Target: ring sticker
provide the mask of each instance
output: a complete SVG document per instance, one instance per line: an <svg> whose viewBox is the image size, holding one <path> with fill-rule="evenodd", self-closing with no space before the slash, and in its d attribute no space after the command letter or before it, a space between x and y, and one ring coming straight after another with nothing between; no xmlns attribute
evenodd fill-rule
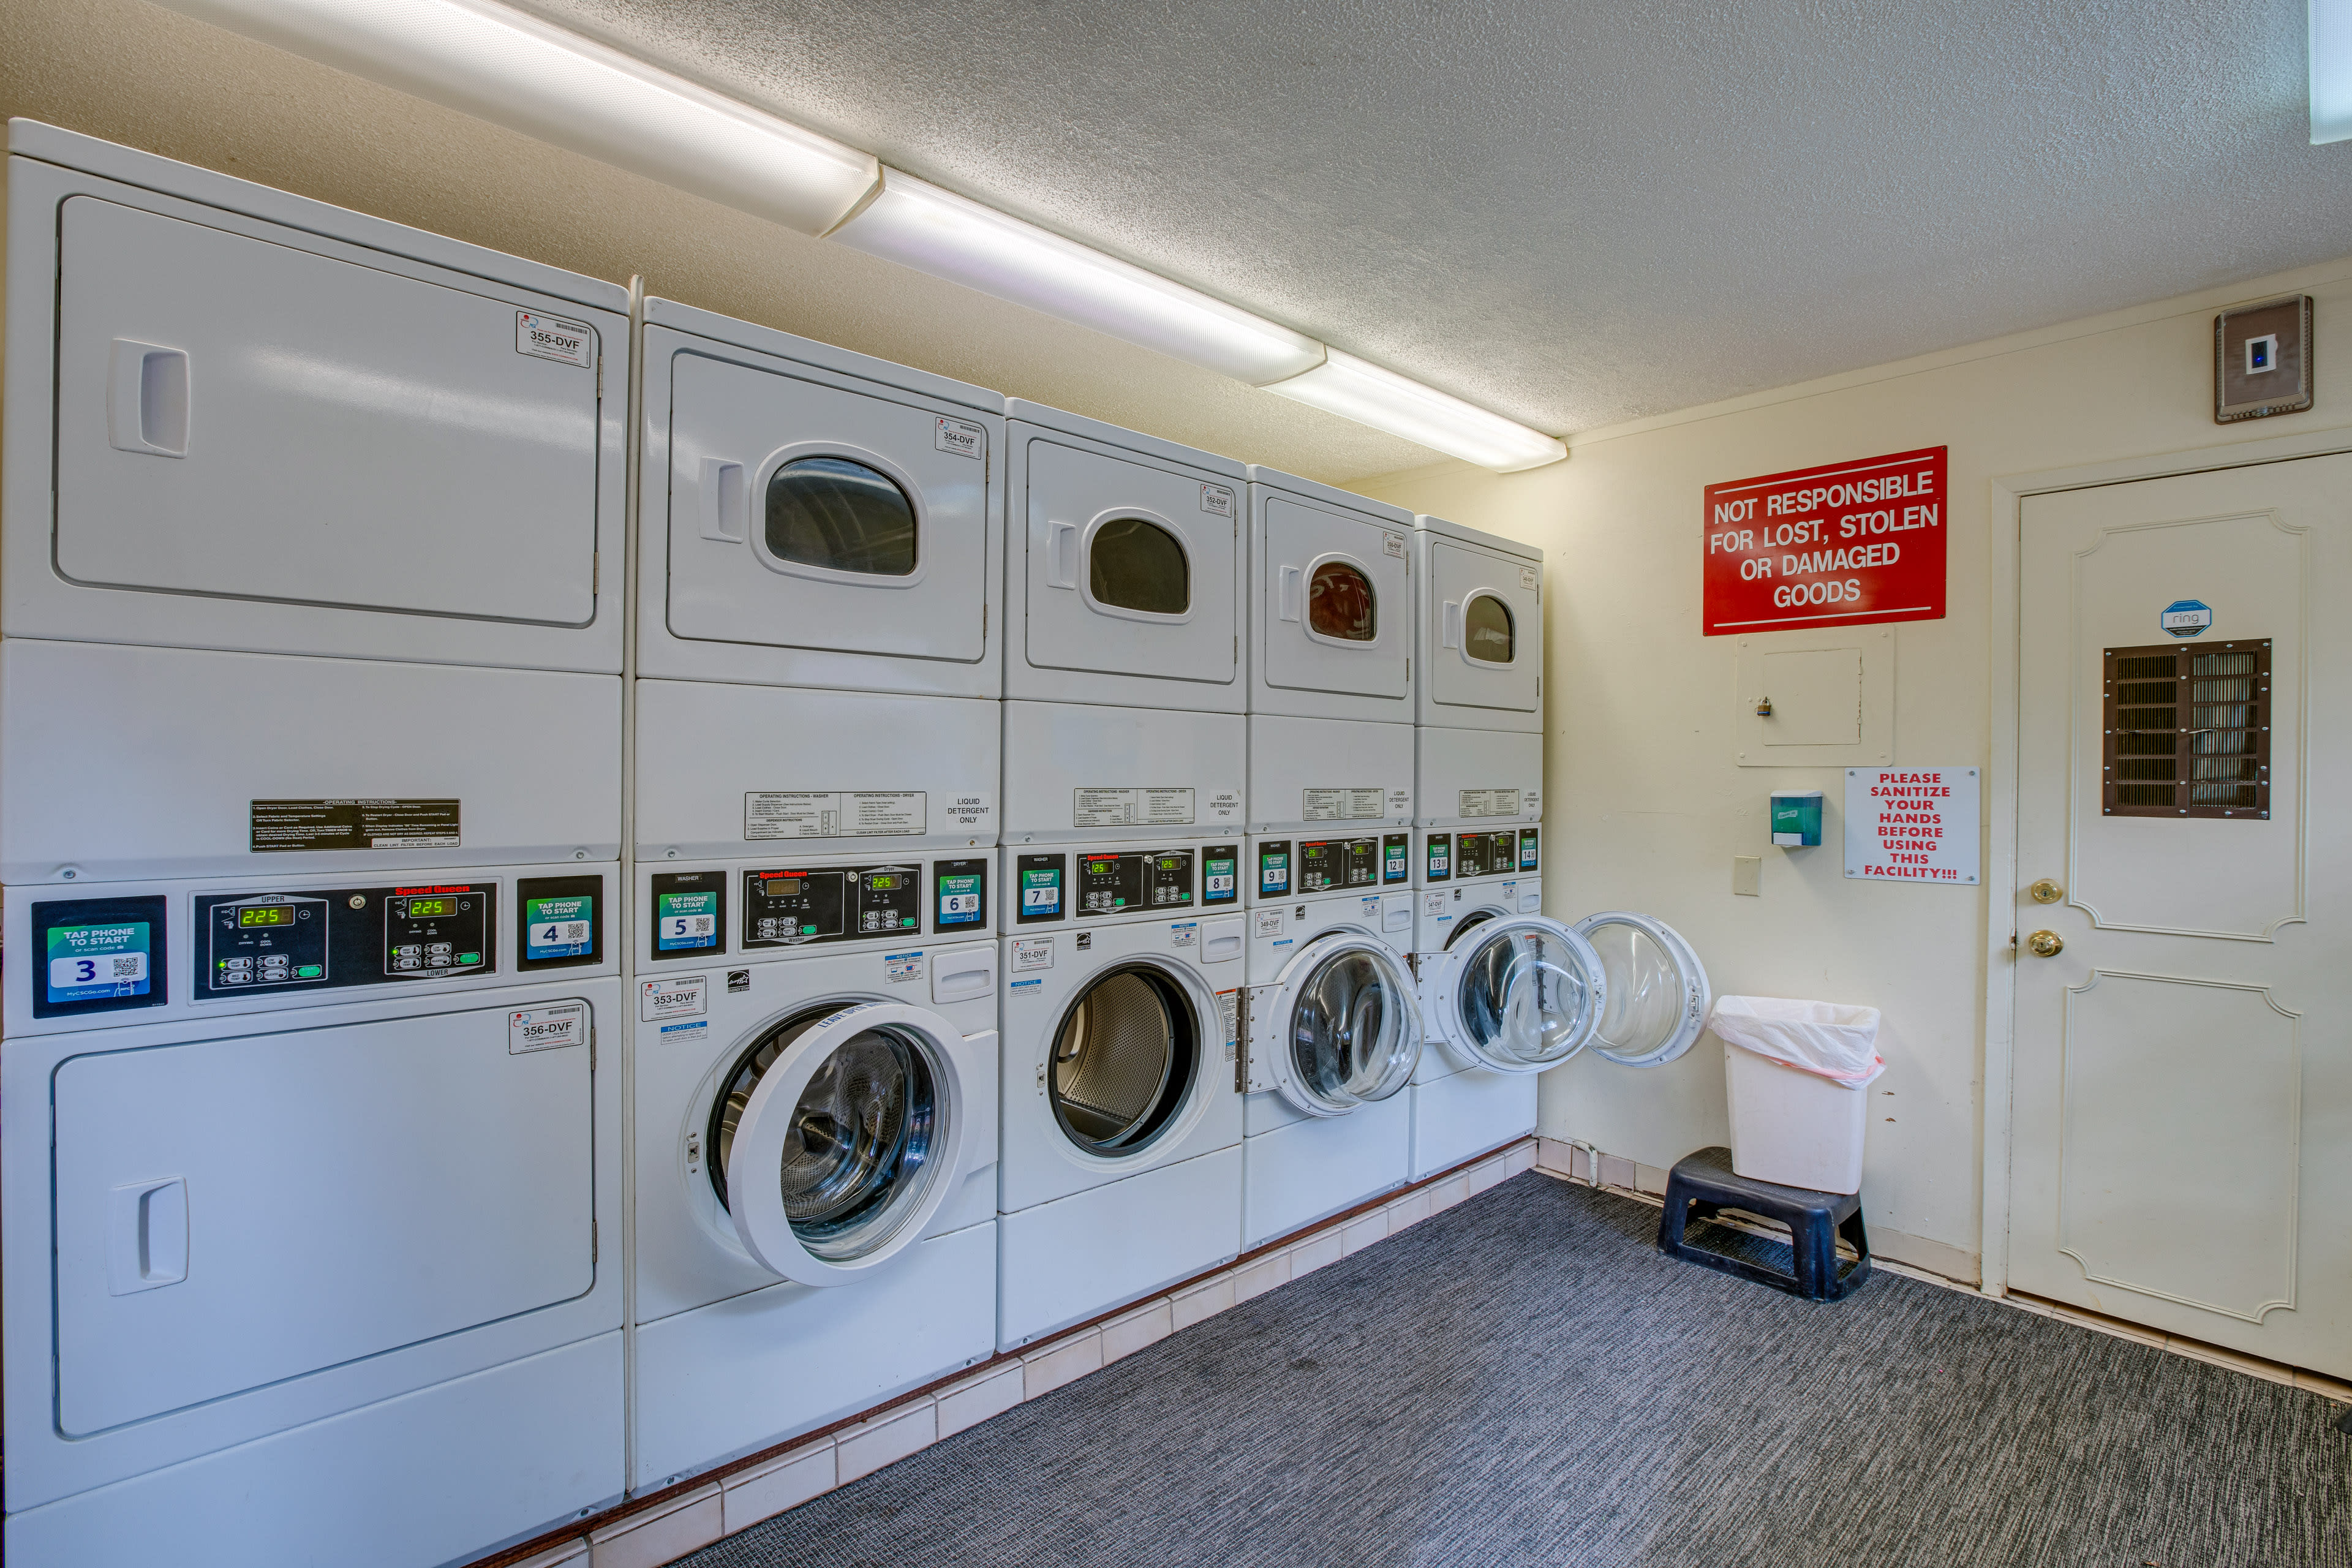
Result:
<svg viewBox="0 0 2352 1568"><path fill-rule="evenodd" d="M517 310L516 350L520 353L586 368L593 363L594 347L593 330L585 323L525 310Z"/></svg>
<svg viewBox="0 0 2352 1568"><path fill-rule="evenodd" d="M1227 487L1204 482L1201 484L1201 500L1200 510L1204 512L1230 519L1234 515L1234 492Z"/></svg>
<svg viewBox="0 0 2352 1568"><path fill-rule="evenodd" d="M708 975L698 974L644 981L640 983L641 1017L646 1021L703 1016L707 1008Z"/></svg>
<svg viewBox="0 0 2352 1568"><path fill-rule="evenodd" d="M1013 942L1011 968L1016 973L1052 969L1055 962L1055 941L1050 937L1016 939Z"/></svg>
<svg viewBox="0 0 2352 1568"><path fill-rule="evenodd" d="M935 420L934 444L937 450L978 460L982 457L985 446L985 431L980 424L939 416Z"/></svg>

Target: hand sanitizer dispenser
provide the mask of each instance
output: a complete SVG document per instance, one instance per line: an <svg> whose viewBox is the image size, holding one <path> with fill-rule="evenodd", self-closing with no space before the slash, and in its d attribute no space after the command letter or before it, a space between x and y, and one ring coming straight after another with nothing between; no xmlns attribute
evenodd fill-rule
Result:
<svg viewBox="0 0 2352 1568"><path fill-rule="evenodd" d="M1781 847L1817 847L1822 843L1823 791L1774 791L1770 796L1771 843Z"/></svg>

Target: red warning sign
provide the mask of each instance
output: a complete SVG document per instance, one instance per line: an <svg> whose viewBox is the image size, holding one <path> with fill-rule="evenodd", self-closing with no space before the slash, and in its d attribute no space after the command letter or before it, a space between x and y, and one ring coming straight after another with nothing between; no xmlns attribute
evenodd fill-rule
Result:
<svg viewBox="0 0 2352 1568"><path fill-rule="evenodd" d="M1703 632L1706 636L1939 618L1946 615L1947 448L1938 447L1714 485L1705 490Z"/></svg>

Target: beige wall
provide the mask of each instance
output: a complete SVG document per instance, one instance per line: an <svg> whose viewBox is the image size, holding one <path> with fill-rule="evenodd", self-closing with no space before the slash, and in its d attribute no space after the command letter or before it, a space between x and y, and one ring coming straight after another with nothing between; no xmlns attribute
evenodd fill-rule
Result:
<svg viewBox="0 0 2352 1568"><path fill-rule="evenodd" d="M649 292L1091 416L1174 440L1337 483L1433 459L1430 450L1182 363L746 215L138 0L0 0L0 117L27 117L618 283L643 273Z"/></svg>
<svg viewBox="0 0 2352 1568"><path fill-rule="evenodd" d="M1504 478L1450 464L1358 485L1392 501L1541 545L1549 557L1546 910L1574 916L1610 907L1655 912L1693 940L1720 993L1798 996L1879 1006L1887 1072L1871 1090L1864 1185L1873 1230L1929 1266L1964 1268L1979 1245L1989 899L2011 908L2014 890L1847 882L1836 841L1843 782L1840 769L1740 768L1732 761L1736 638L1700 637L1701 489L1713 482L1922 447L1950 448L1948 618L1895 627L1895 763L1928 767L1990 764L1991 529L2015 526L2013 506L1995 507L1993 478L2221 445L2345 423L2352 395L2333 367L2352 363L2352 262L2337 264L1573 438L1566 463ZM1546 1077L1542 1130L1657 1167L1727 1136L1720 1044L1706 1036L1680 1062L1643 1072L1585 1057ZM2220 427L2211 423L2211 313L2219 306L2294 289L2315 294L2317 408L2311 413ZM1769 847L1765 799L1771 787L1822 788L1831 807L1824 847L1790 853ZM1731 859L1763 856L1762 897L1731 895Z"/></svg>

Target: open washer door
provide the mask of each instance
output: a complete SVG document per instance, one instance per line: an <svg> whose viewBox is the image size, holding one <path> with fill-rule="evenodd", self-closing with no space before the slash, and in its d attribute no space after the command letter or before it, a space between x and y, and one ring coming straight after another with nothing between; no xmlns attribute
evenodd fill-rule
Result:
<svg viewBox="0 0 2352 1568"><path fill-rule="evenodd" d="M1384 943L1367 935L1341 932L1317 938L1294 955L1274 984L1251 993L1250 1089L1270 1087L1296 1110L1311 1117L1337 1116L1392 1095L1408 1083L1419 1058L1424 1031L1415 987L1402 959Z"/></svg>
<svg viewBox="0 0 2352 1568"><path fill-rule="evenodd" d="M927 1009L894 1003L810 1009L765 1030L740 1058L723 1084L711 1115L709 1171L740 1241L757 1261L787 1279L811 1286L839 1286L866 1276L917 1241L961 1173L974 1090L960 1068L961 1032Z"/></svg>
<svg viewBox="0 0 2352 1568"><path fill-rule="evenodd" d="M1686 941L1664 922L1639 913L1612 911L1593 914L1578 922L1574 931L1591 943L1601 960L1607 995L1591 1048L1607 1059L1630 1067L1650 1068L1671 1062L1689 1049L1702 1029L1711 1000L1710 984L1702 963Z"/></svg>
<svg viewBox="0 0 2352 1568"><path fill-rule="evenodd" d="M1535 1073L1570 1058L1593 1038L1604 1015L1610 984L1600 954L1585 936L1541 915L1489 919L1460 930L1445 951L1424 961L1421 992L1430 1026L1463 1062L1503 1072Z"/></svg>

